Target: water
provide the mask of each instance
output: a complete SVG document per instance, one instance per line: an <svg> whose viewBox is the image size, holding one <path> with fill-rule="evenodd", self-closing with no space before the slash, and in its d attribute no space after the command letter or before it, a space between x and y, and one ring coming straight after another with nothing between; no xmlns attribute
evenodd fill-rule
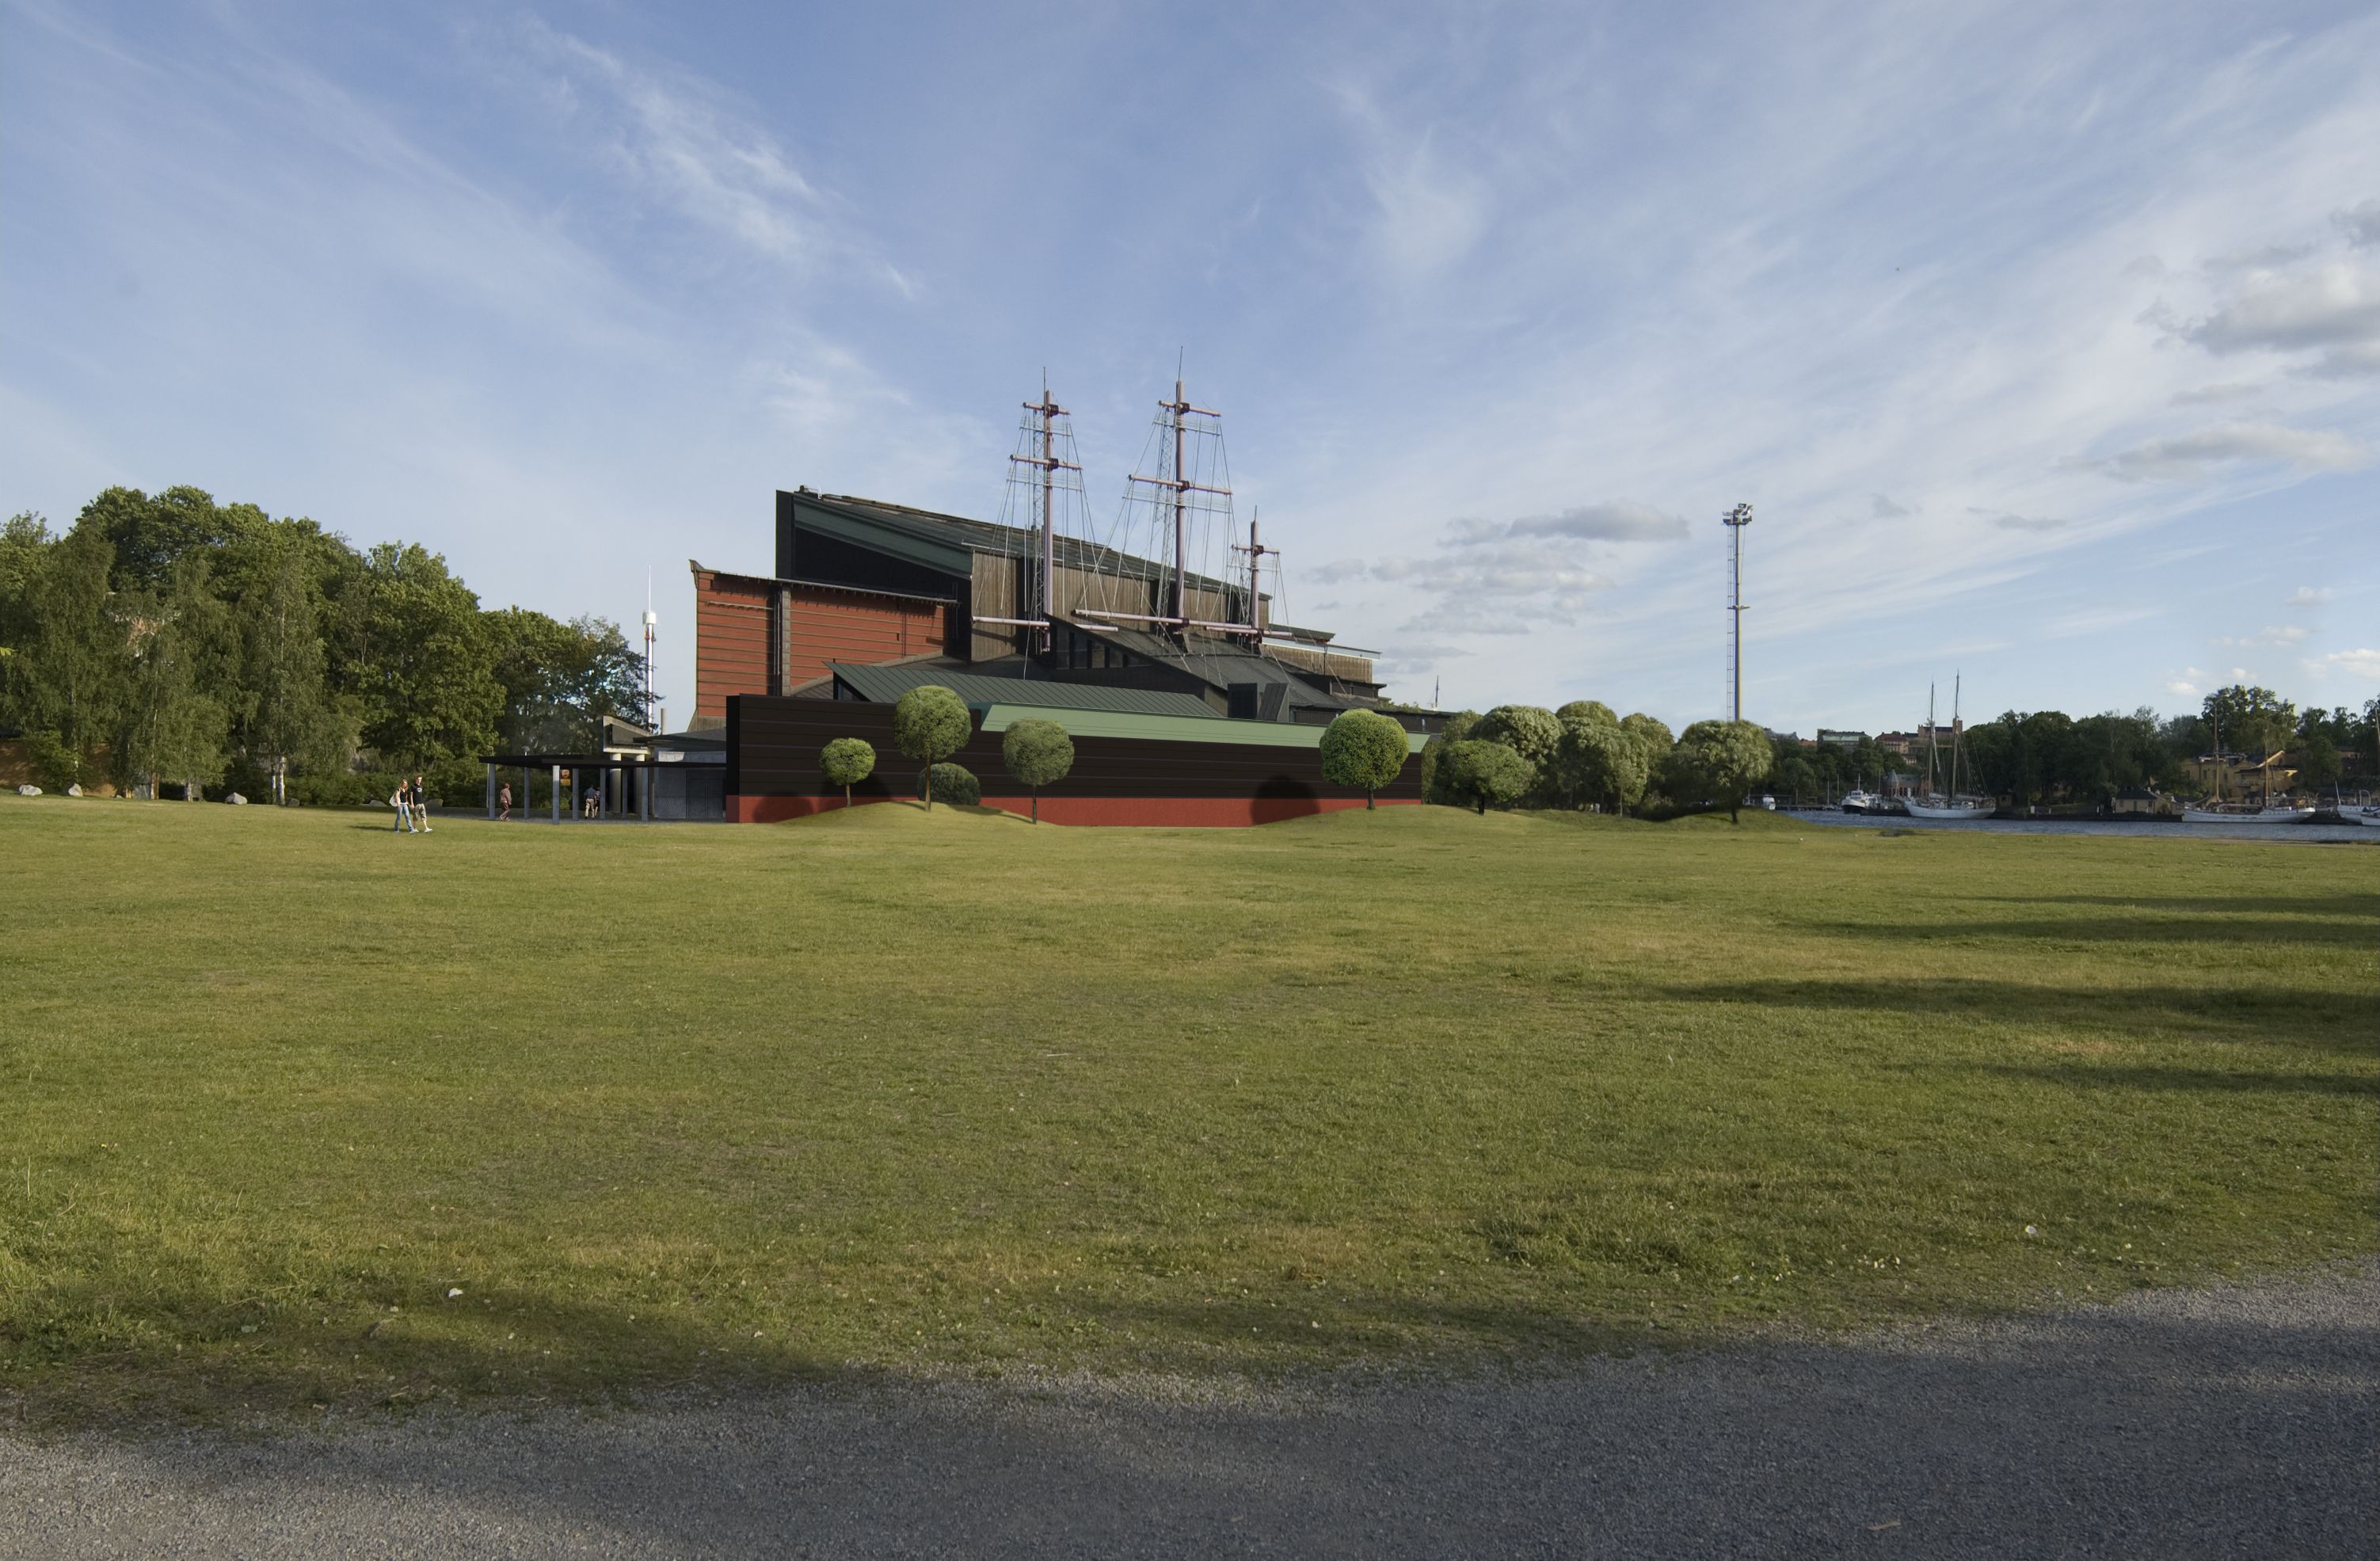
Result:
<svg viewBox="0 0 2380 1561"><path fill-rule="evenodd" d="M2313 824L2295 822L2203 825L2177 821L2123 822L2104 819L2051 817L1955 821L1850 815L1838 811L1793 811L1789 816L1812 823L1850 828L1974 833L2086 835L2249 841L2265 843L2350 843L2380 845L2380 827L2348 824Z"/></svg>

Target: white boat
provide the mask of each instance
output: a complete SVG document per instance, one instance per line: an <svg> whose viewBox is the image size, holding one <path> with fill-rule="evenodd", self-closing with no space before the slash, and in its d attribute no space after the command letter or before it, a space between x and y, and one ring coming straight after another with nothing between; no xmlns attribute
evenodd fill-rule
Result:
<svg viewBox="0 0 2380 1561"><path fill-rule="evenodd" d="M1949 793L1943 791L1933 686L1929 686L1926 791L1923 795L1913 793L1902 800L1909 816L1918 818L1951 821L1984 819L1998 810L1996 800L1961 793L1959 790L1959 774L1962 750L1962 731L1958 715L1962 677L1954 679L1953 750L1948 764Z"/></svg>
<svg viewBox="0 0 2380 1561"><path fill-rule="evenodd" d="M1876 809L1879 800L1876 796L1862 789L1855 788L1844 793L1840 801L1840 810L1847 814L1865 815Z"/></svg>
<svg viewBox="0 0 2380 1561"><path fill-rule="evenodd" d="M2220 824L2281 824L2301 822L2312 817L2315 810L2310 806L2236 805L2217 805L2183 808L2184 822Z"/></svg>

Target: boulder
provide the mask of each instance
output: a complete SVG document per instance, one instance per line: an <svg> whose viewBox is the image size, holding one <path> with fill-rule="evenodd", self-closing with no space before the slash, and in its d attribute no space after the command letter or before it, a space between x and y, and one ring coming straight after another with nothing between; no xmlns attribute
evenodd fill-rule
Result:
<svg viewBox="0 0 2380 1561"><path fill-rule="evenodd" d="M243 795L236 792L231 792L223 799L226 804L237 805L246 805L249 800Z"/></svg>
<svg viewBox="0 0 2380 1561"><path fill-rule="evenodd" d="M63 794L72 797L79 797L85 794L79 782L68 786Z"/></svg>
<svg viewBox="0 0 2380 1561"><path fill-rule="evenodd" d="M41 787L27 783L18 785L16 789L18 794L28 797L36 796L42 794Z"/></svg>

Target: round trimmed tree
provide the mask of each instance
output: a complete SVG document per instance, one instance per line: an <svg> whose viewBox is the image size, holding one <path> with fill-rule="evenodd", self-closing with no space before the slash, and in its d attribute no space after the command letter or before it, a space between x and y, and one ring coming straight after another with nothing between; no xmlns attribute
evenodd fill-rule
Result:
<svg viewBox="0 0 2380 1561"><path fill-rule="evenodd" d="M869 778L874 768L877 755L871 744L860 738L844 737L830 741L821 750L820 762L823 774L829 783L842 788L845 792L846 808L852 805L851 788Z"/></svg>
<svg viewBox="0 0 2380 1561"><path fill-rule="evenodd" d="M1439 773L1448 793L1484 814L1488 805L1505 806L1524 793L1536 777L1534 767L1512 747L1494 741L1468 739L1450 744L1440 756Z"/></svg>
<svg viewBox="0 0 2380 1561"><path fill-rule="evenodd" d="M1369 709L1357 708L1345 711L1334 719L1320 738L1320 761L1324 778L1331 783L1365 792L1367 810L1376 808L1376 791L1396 780L1411 752L1406 730L1394 720Z"/></svg>
<svg viewBox="0 0 2380 1561"><path fill-rule="evenodd" d="M893 723L895 744L904 756L922 762L919 789L925 795L929 811L931 807L930 767L961 749L973 732L973 720L967 707L952 689L940 685L927 684L915 687L903 694L895 705Z"/></svg>
<svg viewBox="0 0 2380 1561"><path fill-rule="evenodd" d="M1010 774L1032 792L1032 821L1038 825L1038 800L1039 788L1063 779L1071 770L1075 753L1069 733L1058 721L1038 718L1015 720L1004 731L1002 755Z"/></svg>
<svg viewBox="0 0 2380 1561"><path fill-rule="evenodd" d="M1699 792L1705 800L1726 805L1732 819L1739 819L1741 803L1747 788L1769 775L1775 753L1762 727L1748 721L1705 720L1693 723L1680 736L1670 758L1670 768L1690 795ZM1682 802L1684 797L1673 794L1672 802Z"/></svg>

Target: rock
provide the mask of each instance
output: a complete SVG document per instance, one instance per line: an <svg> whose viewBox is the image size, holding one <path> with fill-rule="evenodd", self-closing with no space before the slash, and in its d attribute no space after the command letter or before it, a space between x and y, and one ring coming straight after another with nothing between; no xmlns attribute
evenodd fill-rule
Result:
<svg viewBox="0 0 2380 1561"><path fill-rule="evenodd" d="M223 799L226 804L237 805L246 805L249 800L243 795L236 792L231 792Z"/></svg>
<svg viewBox="0 0 2380 1561"><path fill-rule="evenodd" d="M63 794L72 797L79 797L85 794L82 789L78 783L69 785Z"/></svg>
<svg viewBox="0 0 2380 1561"><path fill-rule="evenodd" d="M40 787L29 783L18 785L16 789L18 795L30 797L42 794Z"/></svg>

